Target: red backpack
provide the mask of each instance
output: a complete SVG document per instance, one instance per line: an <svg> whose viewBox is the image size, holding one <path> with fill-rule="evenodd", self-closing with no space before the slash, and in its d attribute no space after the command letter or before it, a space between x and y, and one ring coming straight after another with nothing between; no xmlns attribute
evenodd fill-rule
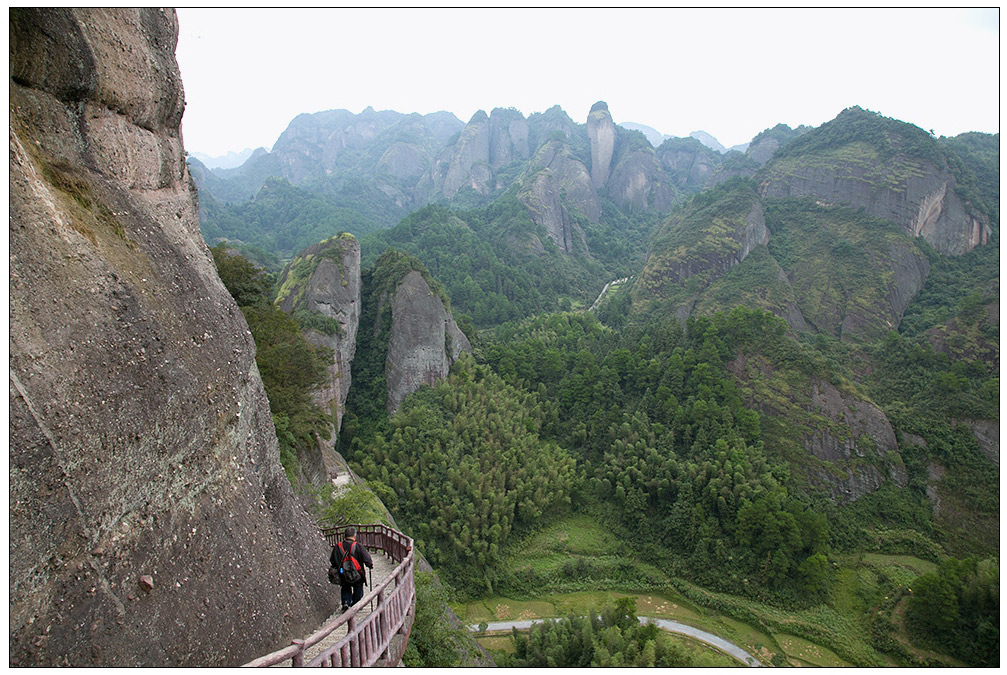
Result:
<svg viewBox="0 0 1007 675"><path fill-rule="evenodd" d="M343 547L343 542L339 542L337 545L342 555L340 569L341 578L349 585L356 585L362 583L364 579L361 565L353 556L354 547L357 542L352 542L348 553ZM352 566L346 564L347 559L352 562Z"/></svg>

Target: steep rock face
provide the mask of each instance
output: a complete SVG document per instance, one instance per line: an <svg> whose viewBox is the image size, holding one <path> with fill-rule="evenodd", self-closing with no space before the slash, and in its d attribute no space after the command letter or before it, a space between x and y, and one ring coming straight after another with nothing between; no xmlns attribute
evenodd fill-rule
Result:
<svg viewBox="0 0 1007 675"><path fill-rule="evenodd" d="M662 212L670 209L675 199L675 192L666 181L661 165L651 147L635 147L621 154L607 181L607 192L620 207L635 213L652 208Z"/></svg>
<svg viewBox="0 0 1007 675"><path fill-rule="evenodd" d="M277 140L272 150L281 165L283 177L296 185L310 178L322 177L334 167L341 154L348 150L357 150L363 148L381 133L405 117L400 113L389 111L376 112L368 106L360 115L355 115L346 110L333 110L309 114L305 113L297 116Z"/></svg>
<svg viewBox="0 0 1007 675"><path fill-rule="evenodd" d="M840 468L832 471L826 468L813 470L818 481L832 493L834 499L840 503L855 501L865 494L876 491L885 481L887 472L898 487L906 487L908 477L900 456L894 431L889 421L882 411L870 403L843 394L829 382L819 381L812 384L812 411L824 415L833 425L815 431L805 438L805 448L816 458Z"/></svg>
<svg viewBox="0 0 1007 675"><path fill-rule="evenodd" d="M419 144L396 141L389 146L379 159L377 166L379 170L398 179L419 178L427 168L428 162L424 149Z"/></svg>
<svg viewBox="0 0 1007 675"><path fill-rule="evenodd" d="M943 254L958 255L988 242L992 231L985 219L968 211L953 190L954 181L950 174L925 166L915 165L911 176L903 178L887 171L880 181L868 175L877 171L876 167L858 165L840 160L828 166L794 166L787 169L789 175L783 178L781 167L776 167L762 186L763 195L771 197L810 196L828 202L864 208L868 215L891 220L901 225L912 235L922 237ZM913 165L912 159L903 158L907 164Z"/></svg>
<svg viewBox="0 0 1007 675"><path fill-rule="evenodd" d="M15 9L10 14L10 662L25 665L235 665L277 646L327 616L335 600L325 580L327 550L310 517L300 508L281 469L268 406L254 360L254 346L243 317L217 276L199 232L195 191L187 172L179 129L184 99L173 51L177 35L176 15L165 10Z"/></svg>
<svg viewBox="0 0 1007 675"><path fill-rule="evenodd" d="M491 112L489 132L490 136L489 157L490 166L494 171L515 161L527 160L530 156L529 139L529 129L527 121L519 111L497 108Z"/></svg>
<svg viewBox="0 0 1007 675"><path fill-rule="evenodd" d="M425 384L430 385L447 376L450 367L462 352L471 352L469 341L457 325L439 297L431 289L419 271L413 270L405 275L388 301L391 307L391 328L386 362L387 410L390 415L395 413L406 396Z"/></svg>
<svg viewBox="0 0 1007 675"><path fill-rule="evenodd" d="M702 188L714 173L722 160L720 156L692 137L685 139L675 138L664 141L656 150L657 156L673 185L691 192Z"/></svg>
<svg viewBox="0 0 1007 675"><path fill-rule="evenodd" d="M544 228L550 237L563 252L572 254L578 247L586 251L586 242L584 232L570 216L577 212L591 222L598 222L601 215L601 208L586 167L574 157L568 144L554 139L542 146L530 164L529 169L521 180L523 186L517 197L528 210L534 222Z"/></svg>
<svg viewBox="0 0 1007 675"><path fill-rule="evenodd" d="M289 313L307 312L319 315L326 320L310 322L318 328L307 328L304 335L309 342L332 350L333 358L327 382L316 390L315 399L319 406L334 415L336 433L341 429L344 407L351 383L351 368L355 352L361 305L360 248L358 240L351 235L343 234L319 243L301 252L285 269L277 299L282 310ZM304 478L316 483L324 482L335 467L334 438L329 441L322 440L319 457L300 458L300 465L308 470Z"/></svg>
<svg viewBox="0 0 1007 675"><path fill-rule="evenodd" d="M863 208L868 215L893 221L914 237L922 237L943 254L958 255L987 242L992 233L988 217L965 206L955 189L956 183L937 147L937 143L917 128L854 108L843 112L835 119L792 143L784 154L766 165L760 191L766 197L813 197L823 202Z"/></svg>
<svg viewBox="0 0 1007 675"><path fill-rule="evenodd" d="M528 121L530 136L530 147L533 152L547 142L562 136L563 140L573 143L578 140L578 136L583 134L586 142L586 135L558 104L541 113L534 113L528 117Z"/></svg>
<svg viewBox="0 0 1007 675"><path fill-rule="evenodd" d="M765 137L751 144L746 151L746 155L760 166L766 164L780 146L780 141L772 137Z"/></svg>
<svg viewBox="0 0 1007 675"><path fill-rule="evenodd" d="M746 399L766 415L764 429L768 440L781 446L792 444L795 438L800 439L790 452L808 454L796 464L811 482L828 493L837 503L849 503L875 491L890 479L898 488L907 486L908 478L893 428L884 413L873 404L840 391L829 382L815 378L786 383L766 356L740 353L727 368L737 380Z"/></svg>
<svg viewBox="0 0 1007 675"><path fill-rule="evenodd" d="M491 190L488 178L488 167L490 159L490 122L485 112L480 110L475 113L452 148L446 150L438 159L438 169L443 170L443 178L438 190L445 198L450 199L465 185L471 185L476 191L486 194ZM446 167L442 164L447 152L449 157ZM480 167L483 171L475 171Z"/></svg>
<svg viewBox="0 0 1007 675"><path fill-rule="evenodd" d="M592 107L587 120L587 131L590 142L591 154L591 183L595 190L601 189L608 181L611 168L611 164L615 149L616 133L615 126L607 106L604 102L598 102Z"/></svg>
<svg viewBox="0 0 1007 675"><path fill-rule="evenodd" d="M761 205L756 195L749 189L744 188L727 194L712 205L695 205L676 212L664 223L652 243L647 261L634 287L634 298L640 300L667 298L687 292L694 301L697 293L745 259L754 248L769 242L769 235ZM692 309L691 301L686 312Z"/></svg>

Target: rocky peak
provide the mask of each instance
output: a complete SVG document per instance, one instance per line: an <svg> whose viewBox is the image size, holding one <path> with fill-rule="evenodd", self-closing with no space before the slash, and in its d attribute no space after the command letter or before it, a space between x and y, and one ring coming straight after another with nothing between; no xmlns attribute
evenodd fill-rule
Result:
<svg viewBox="0 0 1007 675"><path fill-rule="evenodd" d="M529 130L528 123L518 110L511 109L495 108L490 115L490 165L492 169L496 170L515 161L522 161L528 159L530 154L529 143Z"/></svg>
<svg viewBox="0 0 1007 675"><path fill-rule="evenodd" d="M485 111L479 110L472 117L453 146L441 153L434 171L435 180L443 173L438 192L448 199L452 198L463 187L470 184L476 191L486 194L492 190L490 183L491 173L489 169L490 155L490 123Z"/></svg>
<svg viewBox="0 0 1007 675"><path fill-rule="evenodd" d="M10 468L10 562L9 645L12 664L42 666L148 666L237 665L313 627L329 613L333 596L325 577L327 550L311 517L300 507L280 465L276 438L246 321L216 274L212 258L200 234L195 191L187 171L179 128L184 99L174 55L178 23L171 9L12 9L10 13Z"/></svg>
<svg viewBox="0 0 1007 675"><path fill-rule="evenodd" d="M697 190L705 186L708 180L714 173L722 161L721 156L708 148L695 138L668 138L656 149L656 154L670 181L678 188L693 191Z"/></svg>
<svg viewBox="0 0 1007 675"><path fill-rule="evenodd" d="M598 190L605 186L609 177L612 159L615 150L616 134L615 126L606 103L599 101L592 106L587 121L587 131L590 142L591 154L591 184L594 189Z"/></svg>
<svg viewBox="0 0 1007 675"><path fill-rule="evenodd" d="M654 149L640 132L627 130L617 126L617 148L610 177L606 181L608 194L620 207L631 212L637 212L649 209L668 211L675 200L676 192L666 175Z"/></svg>
<svg viewBox="0 0 1007 675"><path fill-rule="evenodd" d="M697 293L744 260L756 246L768 243L769 235L760 201L749 183L737 181L693 197L688 205L672 213L655 236L645 265L634 288L634 299L639 300L675 298L685 308L679 318L684 319L690 312Z"/></svg>
<svg viewBox="0 0 1007 675"><path fill-rule="evenodd" d="M576 213L592 222L597 222L601 214L600 204L591 183L591 178L584 164L574 157L569 145L557 139L548 142L539 149L522 178L518 198L528 211L535 223L542 226L562 252L571 253L578 249L586 250L585 234L573 217Z"/></svg>
<svg viewBox="0 0 1007 675"><path fill-rule="evenodd" d="M394 414L407 396L425 384L431 386L446 376L451 366L462 352L472 352L467 338L454 321L447 298L419 261L403 253L389 251L377 261L374 275L384 279L371 297L377 302L377 325L373 327L376 335L381 330L382 316L390 312L390 325L385 362L386 408L389 415Z"/></svg>

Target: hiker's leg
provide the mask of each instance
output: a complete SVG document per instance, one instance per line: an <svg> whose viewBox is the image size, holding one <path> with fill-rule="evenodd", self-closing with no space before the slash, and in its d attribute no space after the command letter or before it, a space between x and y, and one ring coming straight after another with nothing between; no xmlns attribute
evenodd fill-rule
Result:
<svg viewBox="0 0 1007 675"><path fill-rule="evenodd" d="M356 604L363 596L363 584L359 584L352 587L352 604Z"/></svg>
<svg viewBox="0 0 1007 675"><path fill-rule="evenodd" d="M344 607L348 607L352 605L354 601L353 598L354 591L354 587L347 585L343 585L341 588L341 603Z"/></svg>

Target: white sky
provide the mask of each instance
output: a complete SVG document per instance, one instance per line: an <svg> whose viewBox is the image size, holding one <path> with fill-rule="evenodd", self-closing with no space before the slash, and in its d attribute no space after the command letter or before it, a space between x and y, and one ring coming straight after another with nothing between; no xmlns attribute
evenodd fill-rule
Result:
<svg viewBox="0 0 1007 675"><path fill-rule="evenodd" d="M853 104L950 136L967 131L999 132L999 10L917 9L862 10L846 9L534 9L179 9L180 36L176 52L186 93L183 132L186 150L216 156L246 148L270 147L296 114L342 108L358 113L368 106L405 113L449 110L465 123L476 110L514 106L526 116L558 104L577 122L584 122L594 101L606 100L616 123L637 122L678 137L702 128L728 147L749 141L757 133L778 123L820 125Z"/></svg>

